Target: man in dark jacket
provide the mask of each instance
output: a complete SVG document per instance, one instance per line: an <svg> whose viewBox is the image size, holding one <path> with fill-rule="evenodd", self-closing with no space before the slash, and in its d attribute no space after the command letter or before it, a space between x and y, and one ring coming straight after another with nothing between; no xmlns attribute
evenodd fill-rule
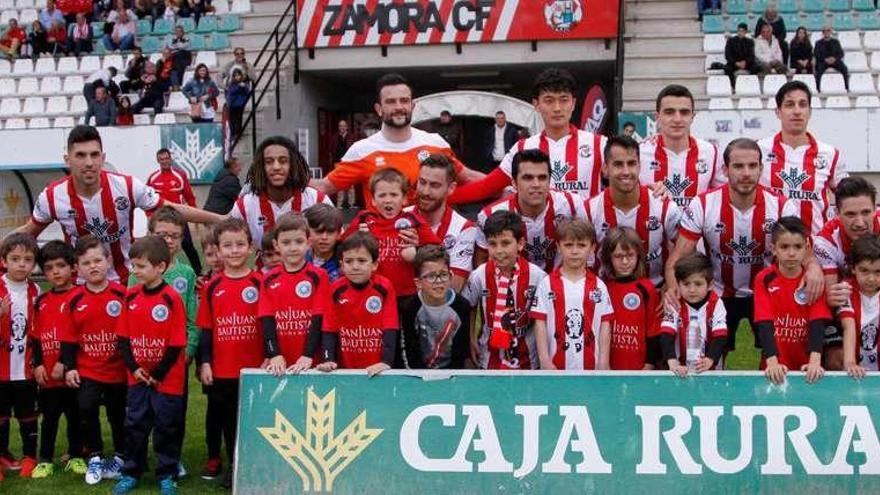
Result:
<svg viewBox="0 0 880 495"><path fill-rule="evenodd" d="M730 77L732 86L734 85L736 72L741 71L746 71L750 74L757 74L758 68L755 59L754 40L747 36L748 30L748 26L744 23L739 23L736 36L731 37L727 41L725 49L726 66L725 73Z"/></svg>
<svg viewBox="0 0 880 495"><path fill-rule="evenodd" d="M343 119L338 121L337 133L334 134L331 140L329 162L323 172L325 176L341 161L347 151L358 138L350 128L348 122ZM354 208L356 200L356 189L352 187L345 191L339 191L336 200L336 205L340 207L344 206L347 198L347 206Z"/></svg>
<svg viewBox="0 0 880 495"><path fill-rule="evenodd" d="M241 164L238 159L233 157L226 161L224 169L220 171L214 180L203 208L204 210L223 215L227 214L232 210L234 203L238 197L242 188L238 175L241 171Z"/></svg>
<svg viewBox="0 0 880 495"><path fill-rule="evenodd" d="M507 122L506 115L503 111L497 111L495 115L495 123L487 133L484 142L484 156L487 162L492 165L490 169L481 171L489 172L497 167L505 155L517 141L517 127ZM476 164L479 170L479 164Z"/></svg>
<svg viewBox="0 0 880 495"><path fill-rule="evenodd" d="M817 41L814 48L815 64L815 73L817 89L821 89L821 78L823 73L829 68L834 69L842 74L844 78L845 84L848 90L848 70L843 61L844 54L840 42L836 39L832 37L833 32L831 26L825 26L822 31L823 37Z"/></svg>
<svg viewBox="0 0 880 495"><path fill-rule="evenodd" d="M762 17L759 18L756 24L754 37L756 38L760 35L763 25L767 24L771 26L773 35L778 40L783 57L783 63L788 64L789 54L789 45L785 38L787 33L784 20L779 14L775 6L769 5L765 11Z"/></svg>
<svg viewBox="0 0 880 495"><path fill-rule="evenodd" d="M127 80L121 82L119 86L122 93L129 93L139 91L143 86L141 79L147 59L143 56L142 49L136 46L132 48L132 57L129 61L125 70L125 75Z"/></svg>

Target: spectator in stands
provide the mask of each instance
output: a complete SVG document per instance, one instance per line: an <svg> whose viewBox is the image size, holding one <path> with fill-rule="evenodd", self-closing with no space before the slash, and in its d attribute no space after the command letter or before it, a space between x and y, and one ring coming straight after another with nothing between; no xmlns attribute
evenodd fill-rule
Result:
<svg viewBox="0 0 880 495"><path fill-rule="evenodd" d="M439 123L436 127L436 132L439 134L449 143L450 147L457 156L462 156L463 136L463 129L461 123L453 120L453 116L449 110L441 110Z"/></svg>
<svg viewBox="0 0 880 495"><path fill-rule="evenodd" d="M39 21L45 30L50 30L56 22L60 22L66 25L64 16L60 10L56 8L55 0L47 0L46 8L41 11L38 17Z"/></svg>
<svg viewBox="0 0 880 495"><path fill-rule="evenodd" d="M35 61L41 56L39 55L48 51L47 40L47 33L40 21L36 20L32 24L31 32L27 36L27 44L30 48L31 57Z"/></svg>
<svg viewBox="0 0 880 495"><path fill-rule="evenodd" d="M830 26L825 26L822 31L823 37L817 41L814 51L815 59L815 73L817 89L821 90L821 77L827 69L833 69L842 74L848 91L848 70L843 61L844 55L840 42L836 39L832 37L833 31Z"/></svg>
<svg viewBox="0 0 880 495"><path fill-rule="evenodd" d="M132 56L127 65L125 72L125 76L127 80L120 82L120 88L122 93L136 92L142 88L141 76L143 73L147 58L143 56L142 50L139 46L132 47Z"/></svg>
<svg viewBox="0 0 880 495"><path fill-rule="evenodd" d="M771 4L767 7L762 17L757 20L755 31L755 38L759 37L762 31L764 25L771 25L772 33L779 43L782 54L782 62L787 65L789 58L789 46L786 40L787 31L783 18L778 15L778 11L775 5Z"/></svg>
<svg viewBox="0 0 880 495"><path fill-rule="evenodd" d="M120 16L124 13L128 19L133 20L137 18L133 10L127 8L125 0L115 0L113 4L113 9L106 13L106 22L113 24L117 23Z"/></svg>
<svg viewBox="0 0 880 495"><path fill-rule="evenodd" d="M813 74L813 50L808 33L805 27L802 26L797 29L795 36L790 45L790 66L796 74Z"/></svg>
<svg viewBox="0 0 880 495"><path fill-rule="evenodd" d="M755 56L761 75L772 74L787 74L788 70L783 62L781 49L778 40L773 36L770 24L765 24L762 28L760 36L755 41Z"/></svg>
<svg viewBox="0 0 880 495"><path fill-rule="evenodd" d="M56 0L56 6L62 13L65 19L66 24L74 24L77 20L77 14L84 14L85 18L93 14L93 0Z"/></svg>
<svg viewBox="0 0 880 495"><path fill-rule="evenodd" d="M83 93L87 101L89 101L95 98L95 88L100 87L107 88L112 98L116 97L120 91L119 87L113 79L117 73L117 69L113 66L106 69L101 69L88 76L85 82Z"/></svg>
<svg viewBox="0 0 880 495"><path fill-rule="evenodd" d="M116 110L116 103L114 99L110 97L105 87L101 86L95 88L95 98L88 102L88 106L85 118L87 125L91 117L95 117L95 121L94 125L97 127L108 126L113 126L116 122L117 113Z"/></svg>
<svg viewBox="0 0 880 495"><path fill-rule="evenodd" d="M164 94L168 86L159 77L158 66L149 60L145 63L144 72L141 76L141 91L140 98L132 108L132 113L136 114L141 112L144 108L149 107L153 108L156 114L161 113L165 103Z"/></svg>
<svg viewBox="0 0 880 495"><path fill-rule="evenodd" d="M171 49L165 48L162 53L162 57L156 65L156 76L164 91L167 91L171 89L171 73L173 69L173 53Z"/></svg>
<svg viewBox="0 0 880 495"><path fill-rule="evenodd" d="M129 96L120 96L117 110L116 123L117 126L130 126L134 124L134 120L133 115L131 102Z"/></svg>
<svg viewBox="0 0 880 495"><path fill-rule="evenodd" d="M211 187L206 201L203 208L207 211L213 212L218 214L225 215L230 212L241 191L242 187L240 180L238 176L241 172L242 166L240 161L237 158L233 157L225 162L225 167L217 174Z"/></svg>
<svg viewBox="0 0 880 495"><path fill-rule="evenodd" d="M629 121L628 121L623 124L623 134L629 137L635 138L636 126L633 122Z"/></svg>
<svg viewBox="0 0 880 495"><path fill-rule="evenodd" d="M505 112L499 110L495 112L494 120L494 124L487 133L484 139L484 158L489 167L479 164L474 164L476 169L486 173L490 172L496 168L509 150L517 142L517 127L507 122Z"/></svg>
<svg viewBox="0 0 880 495"><path fill-rule="evenodd" d="M190 42L182 26L179 25L175 27L173 39L165 46L172 51L172 65L171 78L172 90L177 91L182 84L183 75L191 62Z"/></svg>
<svg viewBox="0 0 880 495"><path fill-rule="evenodd" d="M748 27L746 23L739 23L736 36L730 37L727 41L725 48L726 66L725 73L731 78L731 85L734 85L736 73L743 72L749 74L755 74L759 70L755 58L755 45L754 40L748 37Z"/></svg>
<svg viewBox="0 0 880 495"><path fill-rule="evenodd" d="M721 14L720 0L698 0L698 9L700 18L702 21L702 16L707 13L712 14Z"/></svg>
<svg viewBox="0 0 880 495"><path fill-rule="evenodd" d="M68 35L68 53L72 52L78 57L83 53L91 53L93 46L93 33L92 28L86 18L86 14L80 12L76 14L76 22L70 25Z"/></svg>
<svg viewBox="0 0 880 495"><path fill-rule="evenodd" d="M247 61L245 57L245 50L241 47L237 47L233 49L234 59L226 64L222 69L221 78L221 83L224 87L228 86L230 80L232 75L232 71L237 68L243 71L247 79L253 83L256 80L251 66Z"/></svg>
<svg viewBox="0 0 880 495"><path fill-rule="evenodd" d="M216 105L216 101L219 91L213 80L211 80L209 70L205 64L200 64L196 66L193 78L184 85L182 92L189 99L191 106L190 115L193 123L208 123L213 121Z"/></svg>
<svg viewBox="0 0 880 495"><path fill-rule="evenodd" d="M62 20L54 23L52 27L47 33L47 49L46 53L48 53L55 57L68 54L67 45L67 31L65 22Z"/></svg>
<svg viewBox="0 0 880 495"><path fill-rule="evenodd" d="M137 30L133 14L130 18L126 10L118 11L112 32L103 36L102 40L105 46L108 51L129 50L134 46L135 37Z"/></svg>
<svg viewBox="0 0 880 495"><path fill-rule="evenodd" d="M250 82L241 70L237 69L233 71L233 77L231 83L226 88L226 100L231 138L235 139L242 133L242 123L244 110L250 96Z"/></svg>
<svg viewBox="0 0 880 495"><path fill-rule="evenodd" d="M7 29L0 41L0 54L4 55L10 60L14 60L19 54L22 47L27 41L27 35L23 29L18 24L17 19L10 19L8 25Z"/></svg>
<svg viewBox="0 0 880 495"><path fill-rule="evenodd" d="M179 0L179 5L180 9L178 13L180 17L193 17L195 22L198 23L201 16L205 13L206 7L205 1L201 0Z"/></svg>
<svg viewBox="0 0 880 495"><path fill-rule="evenodd" d="M165 0L165 4L163 14L163 18L174 22L180 9L177 0Z"/></svg>
<svg viewBox="0 0 880 495"><path fill-rule="evenodd" d="M161 18L164 11L164 3L160 0L135 0L134 5L134 12L139 19L149 18L153 23L157 19Z"/></svg>

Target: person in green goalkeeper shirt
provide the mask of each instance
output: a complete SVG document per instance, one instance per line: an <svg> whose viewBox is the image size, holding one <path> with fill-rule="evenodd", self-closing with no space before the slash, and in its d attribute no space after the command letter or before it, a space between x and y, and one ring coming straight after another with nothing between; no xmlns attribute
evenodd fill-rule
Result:
<svg viewBox="0 0 880 495"><path fill-rule="evenodd" d="M187 368L198 352L200 332L195 323L198 301L195 290L197 277L190 265L181 262L176 258L180 250L186 226L186 222L179 212L170 207L161 207L152 214L149 220L148 227L150 234L162 238L168 246L171 253L172 263L164 274L164 281L174 289L183 299L186 310L187 331L186 362ZM181 462L179 466L178 479L186 476L186 471ZM137 281L132 273L128 282L129 287L136 285ZM183 411L185 418L188 391L185 387L185 397ZM184 437L182 433L181 443Z"/></svg>

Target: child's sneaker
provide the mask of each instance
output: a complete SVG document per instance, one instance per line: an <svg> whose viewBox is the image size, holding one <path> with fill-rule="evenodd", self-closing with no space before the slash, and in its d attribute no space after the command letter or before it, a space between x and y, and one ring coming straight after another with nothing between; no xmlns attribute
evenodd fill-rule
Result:
<svg viewBox="0 0 880 495"><path fill-rule="evenodd" d="M122 475L121 477L112 490L112 495L122 495L128 493L132 491L136 488L138 483L138 479L127 475Z"/></svg>
<svg viewBox="0 0 880 495"><path fill-rule="evenodd" d="M216 478L220 474L222 467L222 462L220 458L211 458L206 461L200 478L207 480L212 480Z"/></svg>
<svg viewBox="0 0 880 495"><path fill-rule="evenodd" d="M88 467L83 458L75 457L76 458L71 458L65 463L64 471L68 471L78 475L83 475L88 471Z"/></svg>
<svg viewBox="0 0 880 495"><path fill-rule="evenodd" d="M178 470L177 477L178 479L182 479L186 477L188 475L188 471L186 469L182 461L178 463Z"/></svg>
<svg viewBox="0 0 880 495"><path fill-rule="evenodd" d="M15 471L21 469L21 465L19 461L12 456L9 452L5 452L7 453L0 454L0 469L5 470L10 470Z"/></svg>
<svg viewBox="0 0 880 495"><path fill-rule="evenodd" d="M103 462L100 456L94 456L89 459L85 476L85 482L89 485L94 485L100 482L102 479Z"/></svg>
<svg viewBox="0 0 880 495"><path fill-rule="evenodd" d="M21 469L19 473L19 477L27 478L31 477L32 474L38 464L37 460L31 457L24 457L21 463Z"/></svg>
<svg viewBox="0 0 880 495"><path fill-rule="evenodd" d="M124 463L123 459L115 455L112 457L108 458L104 461L102 473L102 478L112 480L119 479L121 475L121 471Z"/></svg>
<svg viewBox="0 0 880 495"><path fill-rule="evenodd" d="M158 483L160 491L160 495L177 495L177 487L172 477L171 476L160 478Z"/></svg>
<svg viewBox="0 0 880 495"><path fill-rule="evenodd" d="M36 466L31 474L31 478L38 479L46 478L52 476L54 473L54 464L50 462L41 462Z"/></svg>

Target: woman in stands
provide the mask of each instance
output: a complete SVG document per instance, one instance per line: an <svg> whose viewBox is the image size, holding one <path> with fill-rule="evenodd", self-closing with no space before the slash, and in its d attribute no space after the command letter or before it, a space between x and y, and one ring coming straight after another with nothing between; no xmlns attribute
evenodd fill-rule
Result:
<svg viewBox="0 0 880 495"><path fill-rule="evenodd" d="M183 94L187 97L191 105L191 110L190 114L193 123L213 122L216 106L216 99L219 94L218 87L210 77L209 70L205 64L200 64L196 67L194 76L182 89Z"/></svg>
<svg viewBox="0 0 880 495"><path fill-rule="evenodd" d="M813 69L812 61L813 57L813 49L806 27L800 26L797 30L794 38L791 42L790 49L790 66L796 74L813 74Z"/></svg>

